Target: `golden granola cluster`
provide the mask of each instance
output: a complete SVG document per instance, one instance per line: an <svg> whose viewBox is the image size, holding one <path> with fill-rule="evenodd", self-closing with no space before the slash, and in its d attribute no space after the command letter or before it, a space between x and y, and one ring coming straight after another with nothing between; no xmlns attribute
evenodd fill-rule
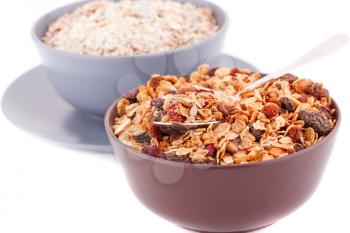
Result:
<svg viewBox="0 0 350 233"><path fill-rule="evenodd" d="M141 86L136 90L130 91L121 98L116 107L119 116L115 120L113 128L115 135L125 144L137 150L152 156L169 160L188 163L204 163L225 165L238 164L275 159L298 151L316 144L332 130L336 124L335 111L331 106L331 99L327 90L320 84L288 74L252 90L247 90L241 94L241 99L234 98L235 94L245 86L261 78L262 73L251 73L247 70L220 68L211 68L207 65L202 65L189 76L169 76L153 75L146 85ZM187 130L179 126L157 126L152 123L156 122L219 122L205 127Z"/></svg>

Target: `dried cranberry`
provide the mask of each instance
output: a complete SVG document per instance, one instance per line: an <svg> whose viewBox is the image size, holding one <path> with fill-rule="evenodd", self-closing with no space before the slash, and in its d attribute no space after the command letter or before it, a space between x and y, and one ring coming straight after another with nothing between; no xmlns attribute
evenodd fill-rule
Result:
<svg viewBox="0 0 350 233"><path fill-rule="evenodd" d="M236 68L235 68L231 70L230 75L232 76L236 76L237 73L240 73L240 70Z"/></svg>
<svg viewBox="0 0 350 233"><path fill-rule="evenodd" d="M210 156L214 158L216 157L217 148L212 144L209 144L208 146L207 144L208 156Z"/></svg>
<svg viewBox="0 0 350 233"><path fill-rule="evenodd" d="M310 127L314 129L316 133L317 133L321 136L326 136L333 128L333 126L326 117L326 116L319 111L315 112L314 112L303 110L304 111L300 111L298 115L298 119L304 121L305 123L305 127Z"/></svg>
<svg viewBox="0 0 350 233"><path fill-rule="evenodd" d="M214 67L216 68L211 68L207 73L207 75L211 77L215 75L215 73L218 68L219 67Z"/></svg>
<svg viewBox="0 0 350 233"><path fill-rule="evenodd" d="M186 120L185 117L179 114L177 109L178 103L177 105L176 103L171 105L167 108L166 112L167 110L167 116L168 116L170 120L177 122L184 122Z"/></svg>
<svg viewBox="0 0 350 233"><path fill-rule="evenodd" d="M302 136L302 132L300 127L298 126L294 126L290 128L287 134L287 136L291 138L293 142L299 142Z"/></svg>
<svg viewBox="0 0 350 233"><path fill-rule="evenodd" d="M133 136L134 140L139 143L150 143L151 139L150 135L147 133L144 134L136 136Z"/></svg>
<svg viewBox="0 0 350 233"><path fill-rule="evenodd" d="M228 109L222 104L219 104L217 107L218 111L222 113L222 115L224 118L228 117L229 113Z"/></svg>
<svg viewBox="0 0 350 233"><path fill-rule="evenodd" d="M251 133L255 138L256 141L259 142L261 138L261 137L264 132L263 130L259 130L254 128L253 125L250 125L249 128L250 135Z"/></svg>
<svg viewBox="0 0 350 233"><path fill-rule="evenodd" d="M157 109L162 109L164 104L164 99L158 98L154 98L156 99L152 99L151 102L151 106L156 108Z"/></svg>
<svg viewBox="0 0 350 233"><path fill-rule="evenodd" d="M280 77L280 79L284 81L289 81L287 82L292 83L298 79L298 77L292 74L287 73Z"/></svg>
<svg viewBox="0 0 350 233"><path fill-rule="evenodd" d="M165 153L160 149L156 146L154 145L148 145L143 147L142 152L156 158L165 158Z"/></svg>
<svg viewBox="0 0 350 233"><path fill-rule="evenodd" d="M149 81L149 86L153 88L154 89L156 89L159 85L160 81L164 80L163 79L163 77L161 76L153 76Z"/></svg>
<svg viewBox="0 0 350 233"><path fill-rule="evenodd" d="M136 90L132 90L127 92L127 93L122 96L122 98L124 98L128 100L132 103L138 102L137 101L137 96L139 92L139 91L137 88Z"/></svg>
<svg viewBox="0 0 350 233"><path fill-rule="evenodd" d="M262 111L264 113L266 117L270 119L278 115L279 111L279 106L277 104L271 103L266 104L263 108Z"/></svg>
<svg viewBox="0 0 350 233"><path fill-rule="evenodd" d="M290 99L287 97L282 97L280 100L280 105L282 108L283 109L284 109L290 112L294 112L296 109L296 108L291 100L292 99Z"/></svg>
<svg viewBox="0 0 350 233"><path fill-rule="evenodd" d="M304 90L306 94L309 94L319 99L324 97L328 97L329 95L329 91L324 88L323 88L321 84L317 83L315 83L311 82L310 84L306 86L305 90Z"/></svg>

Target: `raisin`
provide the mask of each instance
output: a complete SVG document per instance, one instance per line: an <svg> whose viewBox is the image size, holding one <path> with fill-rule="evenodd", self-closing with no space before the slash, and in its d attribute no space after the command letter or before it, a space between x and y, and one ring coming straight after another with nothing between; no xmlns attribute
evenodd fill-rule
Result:
<svg viewBox="0 0 350 233"><path fill-rule="evenodd" d="M207 144L208 156L210 156L214 158L216 157L217 148L212 144L209 144L208 146Z"/></svg>
<svg viewBox="0 0 350 233"><path fill-rule="evenodd" d="M163 78L164 77L158 76L153 76L149 81L149 86L153 88L154 89L156 89L159 85L161 80L162 82Z"/></svg>
<svg viewBox="0 0 350 233"><path fill-rule="evenodd" d="M124 98L128 100L132 103L136 103L137 101L137 96L139 92L139 91L137 88L136 90L132 90L127 92L127 93L122 96L122 98Z"/></svg>
<svg viewBox="0 0 350 233"><path fill-rule="evenodd" d="M287 73L280 77L280 79L284 81L289 81L287 82L292 83L298 79L298 77L292 74Z"/></svg>
<svg viewBox="0 0 350 233"><path fill-rule="evenodd" d="M314 83L312 82L308 85L307 85L304 91L305 91L305 93L313 96L319 99L320 99L324 97L328 97L329 95L329 91L324 88L323 88L321 84L318 83Z"/></svg>
<svg viewBox="0 0 350 233"><path fill-rule="evenodd" d="M164 103L164 99L158 98L154 98L156 99L152 99L151 102L151 106L156 108L158 110L163 108Z"/></svg>
<svg viewBox="0 0 350 233"><path fill-rule="evenodd" d="M279 111L279 106L277 104L271 103L266 104L263 108L262 111L264 113L266 117L270 119L278 115Z"/></svg>
<svg viewBox="0 0 350 233"><path fill-rule="evenodd" d="M250 134L252 134L254 136L255 140L255 141L259 142L261 138L261 137L264 132L263 130L255 129L252 124L251 126L250 124L249 129Z"/></svg>
<svg viewBox="0 0 350 233"><path fill-rule="evenodd" d="M290 99L287 97L282 97L280 100L280 105L282 108L283 109L284 109L290 112L294 112L296 109L296 108L291 100L292 99Z"/></svg>
<svg viewBox="0 0 350 233"><path fill-rule="evenodd" d="M160 139L162 136L162 134L158 126L154 125L151 125L148 130L148 134L151 138L155 138Z"/></svg>
<svg viewBox="0 0 350 233"><path fill-rule="evenodd" d="M219 104L217 107L218 111L222 113L222 115L224 118L228 117L229 113L229 112L226 107L222 104Z"/></svg>
<svg viewBox="0 0 350 233"><path fill-rule="evenodd" d="M151 139L150 135L147 133L144 134L136 136L133 136L134 140L139 143L150 143Z"/></svg>
<svg viewBox="0 0 350 233"><path fill-rule="evenodd" d="M295 144L294 147L294 151L297 152L302 150L306 148L301 144Z"/></svg>
<svg viewBox="0 0 350 233"><path fill-rule="evenodd" d="M167 116L168 116L170 120L177 122L183 122L185 121L185 117L179 114L177 110L177 105L179 105L175 103L175 104L170 105L167 109Z"/></svg>
<svg viewBox="0 0 350 233"><path fill-rule="evenodd" d="M216 68L211 68L207 73L207 75L211 77L215 75L215 73L218 68L219 67L214 67Z"/></svg>
<svg viewBox="0 0 350 233"><path fill-rule="evenodd" d="M302 134L301 128L298 126L294 126L290 128L287 134L287 136L291 138L294 143L295 141L295 143L300 141Z"/></svg>
<svg viewBox="0 0 350 233"><path fill-rule="evenodd" d="M305 127L310 127L314 129L316 133L317 133L321 136L326 136L333 128L333 126L322 112L319 111L315 112L313 112L304 110L299 112L298 119L304 121L305 123Z"/></svg>
<svg viewBox="0 0 350 233"><path fill-rule="evenodd" d="M154 145L148 145L143 147L142 152L156 158L165 158L165 153L160 149L156 146Z"/></svg>

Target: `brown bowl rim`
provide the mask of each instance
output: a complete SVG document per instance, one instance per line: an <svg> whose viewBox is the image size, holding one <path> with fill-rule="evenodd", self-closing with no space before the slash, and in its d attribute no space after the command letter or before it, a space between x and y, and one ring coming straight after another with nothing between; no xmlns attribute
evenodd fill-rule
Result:
<svg viewBox="0 0 350 233"><path fill-rule="evenodd" d="M138 151L131 147L126 145L120 141L118 137L116 137L112 130L111 124L112 120L111 118L113 111L116 111L116 106L119 100L115 101L106 113L104 121L107 133L114 141L110 143L117 143L118 146L124 147L128 150L132 150L133 154L139 157L153 162L165 164L171 166L175 166L193 168L199 168L222 169L227 169L244 168L260 166L268 166L273 164L278 163L303 156L309 154L308 152L312 151L320 147L328 141L329 141L331 137L335 137L338 130L339 130L341 122L341 112L339 106L336 101L332 97L332 105L336 110L336 124L332 131L318 143L311 146L298 152L293 153L283 157L265 161L261 161L242 164L223 165L201 164L191 164L179 162L172 161L153 157L144 153Z"/></svg>

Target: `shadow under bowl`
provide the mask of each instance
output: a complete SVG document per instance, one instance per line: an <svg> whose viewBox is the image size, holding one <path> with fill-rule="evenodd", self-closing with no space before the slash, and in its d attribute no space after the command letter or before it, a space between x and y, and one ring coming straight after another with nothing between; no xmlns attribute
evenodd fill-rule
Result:
<svg viewBox="0 0 350 233"><path fill-rule="evenodd" d="M65 13L74 11L74 9L87 3L88 1L79 2L59 8L48 13L39 19L32 28L32 36L50 80L59 95L69 103L78 109L91 114L99 116L103 116L110 105L126 91L137 87L148 80L149 76L155 73L160 74L171 74L178 75L191 73L196 67L212 57L214 57L222 53L222 49L229 22L228 17L224 10L213 3L208 2L204 0L183 0L183 2L190 2L197 6L208 7L212 10L217 21L220 26L220 30L202 41L192 45L185 46L169 51L133 56L103 56L81 55L67 52L50 47L41 40L45 34L50 24Z"/></svg>
<svg viewBox="0 0 350 233"><path fill-rule="evenodd" d="M213 165L199 165L179 163L155 158L139 152L125 145L113 134L111 127L117 114L115 109L116 103L107 112L105 120L105 126L115 154L125 171L129 185L136 196L145 206L158 215L184 228L202 232L240 232L258 229L272 224L294 211L309 199L316 189L321 179L329 159L340 125L340 108L333 102L337 112L337 124L330 134L317 144L311 147L285 157L267 161L247 164L227 166Z"/></svg>

